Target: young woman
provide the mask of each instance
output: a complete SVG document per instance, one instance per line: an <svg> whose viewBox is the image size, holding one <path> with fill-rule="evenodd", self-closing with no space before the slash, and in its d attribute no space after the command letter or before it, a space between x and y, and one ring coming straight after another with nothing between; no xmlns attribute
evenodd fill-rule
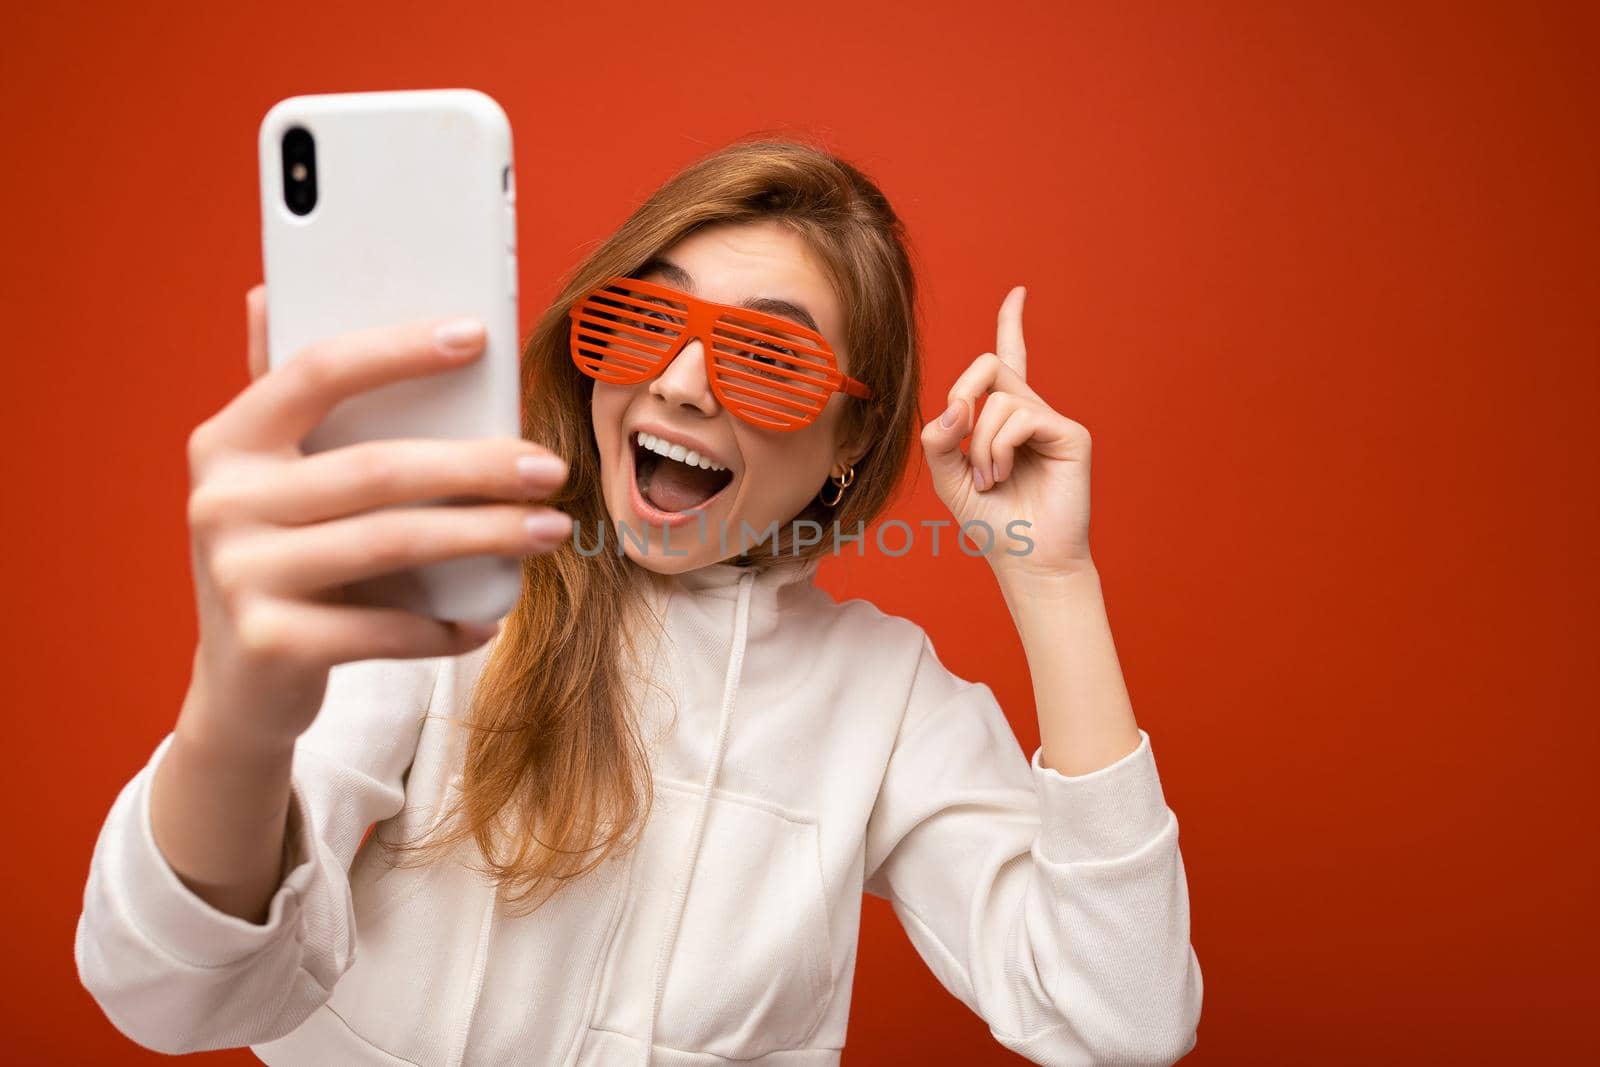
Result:
<svg viewBox="0 0 1600 1067"><path fill-rule="evenodd" d="M304 456L295 445L339 399L383 383L455 367L481 351L481 324L423 322L335 337L266 374L261 287L248 296L253 383L192 434L190 518L200 629L190 690L175 727L115 800L94 850L74 951L81 979L116 1026L141 1045L171 1053L248 1045L268 1064L835 1065L845 1042L862 891L888 898L928 967L1006 1046L1039 1063L1171 1063L1193 1046L1202 996L1176 824L1121 679L1089 545L1089 435L1029 387L1019 287L1000 306L996 351L978 356L948 389L946 409L922 424L914 279L901 226L879 189L849 164L807 145L750 141L711 155L671 179L579 266L524 348L526 440L379 441ZM919 436L940 498L988 558L1028 655L1043 740L1029 763L988 687L950 674L919 627L856 599L838 603L811 584L818 560L884 509ZM526 556L523 599L494 632L339 602L342 582L478 552ZM373 508L443 496L469 501L454 507Z"/></svg>

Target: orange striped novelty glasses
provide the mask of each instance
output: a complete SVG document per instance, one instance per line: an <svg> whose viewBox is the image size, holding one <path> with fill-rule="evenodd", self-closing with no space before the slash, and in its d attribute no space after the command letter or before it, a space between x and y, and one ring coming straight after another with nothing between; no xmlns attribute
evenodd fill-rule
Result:
<svg viewBox="0 0 1600 1067"><path fill-rule="evenodd" d="M582 373L603 382L634 385L658 375L693 338L702 342L709 385L719 402L735 416L759 427L784 431L800 430L814 421L835 391L866 400L874 395L868 386L841 373L833 350L821 334L789 319L741 307L711 302L660 284L616 275L590 291L571 309L571 356Z"/></svg>

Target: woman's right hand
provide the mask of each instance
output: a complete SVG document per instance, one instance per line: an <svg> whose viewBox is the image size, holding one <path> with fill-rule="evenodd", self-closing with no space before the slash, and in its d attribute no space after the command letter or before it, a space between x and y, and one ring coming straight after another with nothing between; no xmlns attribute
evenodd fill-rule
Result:
<svg viewBox="0 0 1600 1067"><path fill-rule="evenodd" d="M321 705L330 667L349 660L451 656L480 646L497 628L440 621L405 611L340 603L339 586L358 579L462 556L494 554L520 557L550 551L571 534L571 518L553 508L528 505L562 485L567 465L550 451L518 437L376 440L305 455L298 444L342 399L397 380L459 368L483 352L483 326L454 337L434 331L452 320L438 319L351 332L310 345L277 368L268 371L264 285L246 293L251 384L193 431L187 444L191 476L188 516L199 628L191 704L213 740L282 750L310 725ZM505 503L384 508L407 501L464 497Z"/></svg>

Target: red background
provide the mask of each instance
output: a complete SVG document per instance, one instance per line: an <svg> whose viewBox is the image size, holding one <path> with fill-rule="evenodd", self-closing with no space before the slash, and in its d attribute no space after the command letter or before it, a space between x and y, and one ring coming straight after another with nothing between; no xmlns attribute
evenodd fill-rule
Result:
<svg viewBox="0 0 1600 1067"><path fill-rule="evenodd" d="M3 15L5 435L5 628L12 717L5 1035L13 1062L154 1063L109 1025L76 980L70 946L92 842L113 796L171 725L185 689L195 633L184 521L186 434L245 384L243 292L260 277L254 132L270 103L300 92L474 86L501 100L516 128L524 325L554 293L555 279L679 165L761 128L816 136L875 175L908 222L924 268L931 418L959 367L992 345L995 312L1009 285L1026 283L1030 376L1044 396L1094 433L1094 541L1125 672L1180 823L1207 997L1193 1064L1567 1063L1595 1055L1596 866L1594 825L1598 377L1595 17L1554 6L1372 5L751 4L719 5L578 4L309 4L15 5ZM951 669L994 686L1029 753L1039 739L1021 649L982 561L920 555L828 564L826 584L924 623ZM934 982L880 901L868 901L846 1063L1019 1063ZM922 468L894 514L911 522L942 516Z"/></svg>

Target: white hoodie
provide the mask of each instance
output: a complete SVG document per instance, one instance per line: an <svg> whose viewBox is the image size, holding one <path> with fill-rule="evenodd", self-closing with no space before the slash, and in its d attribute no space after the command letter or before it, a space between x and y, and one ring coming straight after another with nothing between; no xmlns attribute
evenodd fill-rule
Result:
<svg viewBox="0 0 1600 1067"><path fill-rule="evenodd" d="M655 805L638 847L580 878L528 917L497 909L491 882L457 862L396 869L383 864L376 837L412 837L460 783L464 733L447 720L461 716L488 646L451 658L354 662L334 667L321 713L295 746L285 877L261 926L216 910L186 888L163 859L150 829L149 784L170 734L116 798L94 848L74 950L80 979L113 1023L137 1043L168 1054L249 1045L267 1064L701 1066L735 1061L789 1067L837 1065L845 1040L863 890L888 899L916 948L943 986L984 1019L1000 1043L1041 1064L1170 1064L1194 1046L1202 996L1176 819L1166 805L1146 732L1133 753L1088 775L1065 776L1026 758L988 685L960 680L940 664L922 628L857 599L838 603L812 584L816 563L783 565L760 575L726 562L676 577L664 604L667 637L648 667L678 701L675 729L663 698L647 694L642 717L653 752Z"/></svg>

